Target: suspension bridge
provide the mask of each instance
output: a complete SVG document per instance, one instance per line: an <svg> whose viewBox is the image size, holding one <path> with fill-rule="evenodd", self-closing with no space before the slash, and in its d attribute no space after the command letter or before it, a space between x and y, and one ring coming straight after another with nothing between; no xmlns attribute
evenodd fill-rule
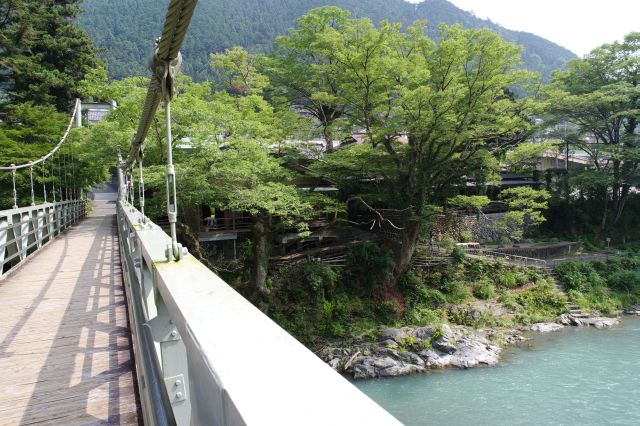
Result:
<svg viewBox="0 0 640 426"><path fill-rule="evenodd" d="M269 425L391 425L400 423L279 327L190 254L176 241L177 199L171 142L171 101L174 95L173 81L181 62L180 50L196 6L196 0L171 0L152 62L152 76L138 125L126 158L113 159L118 168L118 185L94 192L92 201L75 185L73 156L63 150L73 124L81 125L81 105L79 100L61 141L46 155L29 163L0 167L0 172L10 173L13 186L13 209L0 211L0 299L4 313L0 329L0 369L5 380L0 391L0 425L28 424ZM149 125L160 107L166 116L166 196L170 235L145 216L143 162L145 141ZM29 170L30 206L19 206L17 171ZM36 205L34 172L55 176L51 188L43 187L44 202ZM129 184L137 173L136 186Z"/></svg>

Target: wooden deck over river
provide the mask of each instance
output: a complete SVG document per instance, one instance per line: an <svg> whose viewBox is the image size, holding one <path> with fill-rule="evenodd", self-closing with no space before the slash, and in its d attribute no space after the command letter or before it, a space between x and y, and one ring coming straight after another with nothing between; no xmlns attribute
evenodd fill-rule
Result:
<svg viewBox="0 0 640 426"><path fill-rule="evenodd" d="M114 201L94 201L94 212L46 247L24 266L0 283L0 303L1 308L0 336L0 425L53 424L57 425L138 424L138 407L125 299L123 289L115 215Z"/></svg>

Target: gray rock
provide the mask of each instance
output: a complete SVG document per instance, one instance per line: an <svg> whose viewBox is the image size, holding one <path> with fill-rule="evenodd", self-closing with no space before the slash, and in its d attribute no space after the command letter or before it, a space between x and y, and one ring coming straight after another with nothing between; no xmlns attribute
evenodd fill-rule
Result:
<svg viewBox="0 0 640 426"><path fill-rule="evenodd" d="M610 328L620 323L619 319L615 318L609 318L603 317L601 318L589 318L585 321L588 325L593 326L599 329Z"/></svg>
<svg viewBox="0 0 640 426"><path fill-rule="evenodd" d="M416 328L413 334L416 338L424 340L429 340L433 334L435 330L435 328L431 326L427 326L423 327Z"/></svg>
<svg viewBox="0 0 640 426"><path fill-rule="evenodd" d="M411 374L415 370L411 366L407 365L397 365L395 366L389 367L378 371L379 377L393 377Z"/></svg>
<svg viewBox="0 0 640 426"><path fill-rule="evenodd" d="M565 325L580 326L592 326L600 329L605 328L609 328L616 325L620 322L618 318L599 317L595 317L581 318L575 317L569 314L563 314L560 318L560 322Z"/></svg>
<svg viewBox="0 0 640 426"><path fill-rule="evenodd" d="M544 333L555 331L557 331L565 327L563 326L565 325L554 323L537 323L530 326L530 330L539 332Z"/></svg>
<svg viewBox="0 0 640 426"><path fill-rule="evenodd" d="M340 359L338 358L332 358L328 363L334 370L339 371Z"/></svg>
<svg viewBox="0 0 640 426"><path fill-rule="evenodd" d="M432 346L436 349L444 353L449 354L456 352L457 348L455 344L444 336L443 336L432 343Z"/></svg>
<svg viewBox="0 0 640 426"><path fill-rule="evenodd" d="M407 333L406 328L399 329L397 328L387 328L382 331L380 338L380 341L392 340L399 343L404 339L408 337Z"/></svg>
<svg viewBox="0 0 640 426"><path fill-rule="evenodd" d="M425 364L424 360L418 355L417 354L413 352L408 351L406 352L401 352L398 354L400 358L401 359L405 362L411 364L413 364L419 366L424 366Z"/></svg>
<svg viewBox="0 0 640 426"><path fill-rule="evenodd" d="M376 373L373 366L364 364L358 364L353 367L353 377L356 379L371 379L376 377Z"/></svg>
<svg viewBox="0 0 640 426"><path fill-rule="evenodd" d="M467 368L474 367L480 364L491 365L497 364L499 360L500 348L497 346L489 344L483 339L466 338L461 341L455 354L451 356L451 365L460 368Z"/></svg>
<svg viewBox="0 0 640 426"><path fill-rule="evenodd" d="M623 312L626 315L635 315L640 316L640 305L633 305L635 306L631 306L625 309Z"/></svg>
<svg viewBox="0 0 640 426"><path fill-rule="evenodd" d="M372 364L375 368L380 369L384 369L398 365L398 362L391 358L387 356L388 357L380 358L376 358L373 362Z"/></svg>
<svg viewBox="0 0 640 426"><path fill-rule="evenodd" d="M395 340L390 339L386 339L382 341L381 340L380 345L384 347L397 348L398 346L398 345Z"/></svg>

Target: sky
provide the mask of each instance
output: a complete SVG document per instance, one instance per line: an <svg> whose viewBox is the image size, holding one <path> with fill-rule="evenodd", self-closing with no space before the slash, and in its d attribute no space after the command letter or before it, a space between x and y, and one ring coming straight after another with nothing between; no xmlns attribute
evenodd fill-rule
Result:
<svg viewBox="0 0 640 426"><path fill-rule="evenodd" d="M595 47L621 39L627 34L633 31L640 31L640 0L448 0L461 9L474 12L476 16L490 20L508 29L531 32L565 47L580 56L587 54ZM423 0L406 0L415 4Z"/></svg>

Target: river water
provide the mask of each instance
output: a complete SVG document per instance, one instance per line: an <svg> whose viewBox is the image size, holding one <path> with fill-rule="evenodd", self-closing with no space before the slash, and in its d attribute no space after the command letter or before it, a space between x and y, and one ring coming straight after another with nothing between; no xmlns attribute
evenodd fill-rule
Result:
<svg viewBox="0 0 640 426"><path fill-rule="evenodd" d="M599 330L592 328L566 328L562 331L541 335L534 335L528 345L518 348L511 348L504 352L500 366L462 370L436 370L427 374L398 378L355 382L356 386L407 425L640 425L640 318L626 318L621 325L609 330Z"/></svg>

